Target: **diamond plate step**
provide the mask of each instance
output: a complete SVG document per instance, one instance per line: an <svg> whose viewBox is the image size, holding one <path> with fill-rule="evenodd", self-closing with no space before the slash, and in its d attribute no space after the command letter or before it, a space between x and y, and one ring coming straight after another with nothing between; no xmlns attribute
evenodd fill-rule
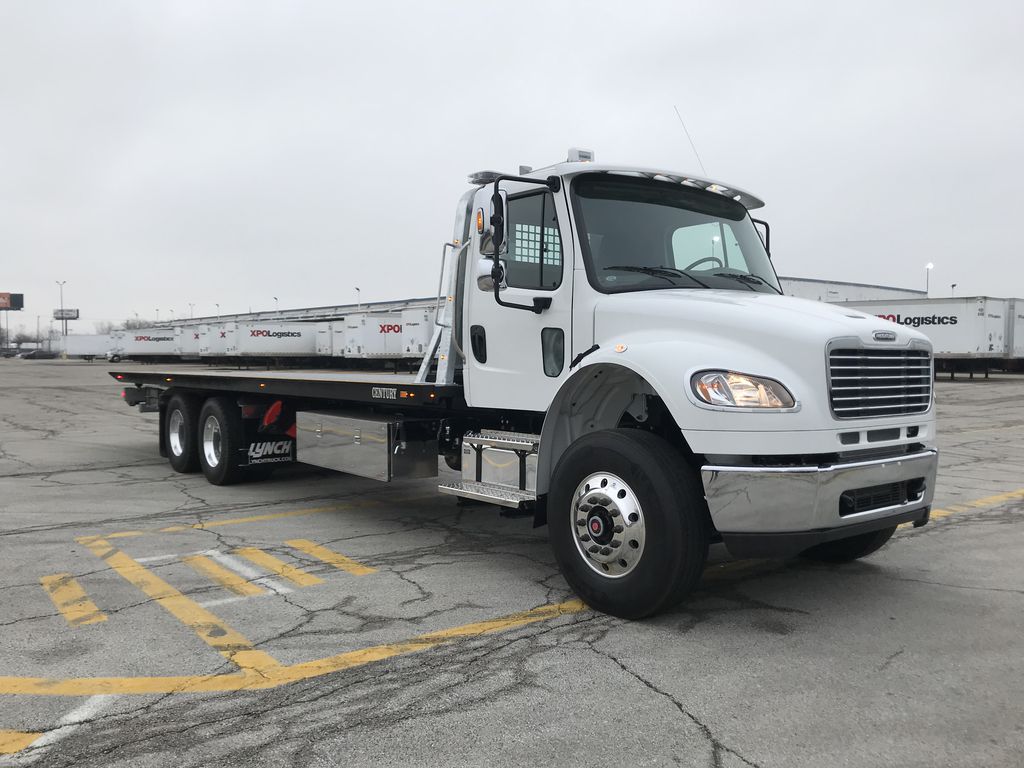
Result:
<svg viewBox="0 0 1024 768"><path fill-rule="evenodd" d="M512 449L536 451L540 441L540 435L516 432L495 430L488 430L472 433L467 433L462 440L473 445Z"/></svg>
<svg viewBox="0 0 1024 768"><path fill-rule="evenodd" d="M535 494L531 492L466 480L439 484L438 489L441 493L490 503L516 509L521 509L527 504L536 500Z"/></svg>

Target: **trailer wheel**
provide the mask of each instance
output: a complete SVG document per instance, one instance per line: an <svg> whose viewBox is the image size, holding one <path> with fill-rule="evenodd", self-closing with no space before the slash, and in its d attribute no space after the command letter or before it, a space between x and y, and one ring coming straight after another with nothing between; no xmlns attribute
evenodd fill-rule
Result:
<svg viewBox="0 0 1024 768"><path fill-rule="evenodd" d="M868 556L883 547L894 534L897 528L893 526L880 530L817 545L801 553L802 557L812 560L833 563L839 563L848 562Z"/></svg>
<svg viewBox="0 0 1024 768"><path fill-rule="evenodd" d="M199 455L197 443L197 436L199 416L199 401L195 397L179 393L172 396L168 403L165 413L165 450L171 467L178 473L192 473L199 469Z"/></svg>
<svg viewBox="0 0 1024 768"><path fill-rule="evenodd" d="M555 468L547 506L549 534L556 559L569 585L591 608L632 620L669 608L692 590L701 578L709 544L710 519L698 480L681 455L666 441L650 433L632 429L601 430L581 437L566 450Z"/></svg>
<svg viewBox="0 0 1024 768"><path fill-rule="evenodd" d="M198 450L200 465L207 480L214 485L227 485L235 483L242 479L243 471L239 465L239 450L242 446L244 434L241 416L236 405L229 398L219 397L211 397L204 402L198 421Z"/></svg>

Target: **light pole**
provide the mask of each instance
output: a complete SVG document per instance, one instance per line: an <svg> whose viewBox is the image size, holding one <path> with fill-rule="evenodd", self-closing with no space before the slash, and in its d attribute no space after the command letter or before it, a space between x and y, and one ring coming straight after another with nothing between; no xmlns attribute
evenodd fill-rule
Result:
<svg viewBox="0 0 1024 768"><path fill-rule="evenodd" d="M278 297L274 296L272 297L275 302L275 310L279 315L279 302Z"/></svg>
<svg viewBox="0 0 1024 768"><path fill-rule="evenodd" d="M958 284L956 283L952 283L951 286L951 297L955 297L955 288L956 288Z"/></svg>
<svg viewBox="0 0 1024 768"><path fill-rule="evenodd" d="M60 304L62 328L62 335L67 336L67 328L66 321L63 316L64 312L63 311L64 307L63 302L63 287L67 281L54 281L58 284L60 292Z"/></svg>
<svg viewBox="0 0 1024 768"><path fill-rule="evenodd" d="M174 320L174 310L172 309L169 310L171 317L171 321L173 324Z"/></svg>
<svg viewBox="0 0 1024 768"><path fill-rule="evenodd" d="M361 293L360 288L356 287L355 286L355 290L357 294L357 309L361 309Z"/></svg>
<svg viewBox="0 0 1024 768"><path fill-rule="evenodd" d="M929 284L930 272L934 267L933 263L929 262L929 263L925 265L926 281L926 297L929 293Z"/></svg>
<svg viewBox="0 0 1024 768"><path fill-rule="evenodd" d="M220 318L220 304L215 302L215 306L217 310L217 315L218 321Z"/></svg>
<svg viewBox="0 0 1024 768"><path fill-rule="evenodd" d="M155 321L158 325L159 321L159 308L156 308L155 311L156 315L156 319Z"/></svg>
<svg viewBox="0 0 1024 768"><path fill-rule="evenodd" d="M194 310L195 304L193 303L188 303L189 309L190 309L189 314L189 318L192 319L194 318Z"/></svg>

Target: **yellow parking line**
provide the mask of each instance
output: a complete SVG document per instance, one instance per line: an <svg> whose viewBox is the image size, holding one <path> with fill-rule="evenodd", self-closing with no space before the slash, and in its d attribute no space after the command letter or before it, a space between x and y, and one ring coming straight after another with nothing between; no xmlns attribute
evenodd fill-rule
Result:
<svg viewBox="0 0 1024 768"><path fill-rule="evenodd" d="M404 641L341 653L327 658L287 666L281 665L262 671L244 670L239 673L212 675L163 677L107 677L62 679L23 677L0 677L0 695L86 696L100 694L141 694L195 692L221 692L272 688L353 668L399 656L430 649L455 640L498 632L584 611L586 607L582 601L574 599L562 603L546 605L518 613L426 634Z"/></svg>
<svg viewBox="0 0 1024 768"><path fill-rule="evenodd" d="M941 519L956 513L977 509L992 507L1005 502L1017 499L1024 499L1024 489L1015 490L949 506L945 508L932 509L930 519Z"/></svg>
<svg viewBox="0 0 1024 768"><path fill-rule="evenodd" d="M239 575L207 557L202 555L193 555L183 558L183 561L198 572L211 578L225 588L238 595L245 596L252 596L259 595L265 592L261 587L248 581Z"/></svg>
<svg viewBox="0 0 1024 768"><path fill-rule="evenodd" d="M107 616L90 600L82 587L68 572L41 577L40 581L42 586L56 607L71 626L80 626L102 622L107 620Z"/></svg>
<svg viewBox="0 0 1024 768"><path fill-rule="evenodd" d="M123 578L136 587L196 633L202 640L245 671L266 674L280 667L279 662L268 654L254 648L251 642L216 616L196 603L123 552L113 547L103 539L96 539L86 544L93 553L102 559Z"/></svg>
<svg viewBox="0 0 1024 768"><path fill-rule="evenodd" d="M286 545L317 558L322 561L351 574L359 576L375 573L376 569L364 565L355 560L308 540L302 539L293 539L285 542Z"/></svg>
<svg viewBox="0 0 1024 768"><path fill-rule="evenodd" d="M26 748L36 741L42 734L38 732L22 732L10 730L4 730L0 729L0 755L14 755Z"/></svg>
<svg viewBox="0 0 1024 768"><path fill-rule="evenodd" d="M234 550L234 554L244 557L264 569L274 574L287 579L300 586L310 586L322 583L323 580L283 561L257 548L247 547Z"/></svg>

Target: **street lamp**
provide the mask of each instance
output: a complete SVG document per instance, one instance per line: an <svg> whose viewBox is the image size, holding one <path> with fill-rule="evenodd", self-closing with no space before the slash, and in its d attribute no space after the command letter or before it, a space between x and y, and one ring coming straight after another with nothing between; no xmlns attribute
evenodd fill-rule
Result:
<svg viewBox="0 0 1024 768"><path fill-rule="evenodd" d="M171 321L173 324L174 318L174 310L172 309L169 310L171 317Z"/></svg>
<svg viewBox="0 0 1024 768"><path fill-rule="evenodd" d="M955 297L955 288L956 288L958 284L956 283L952 283L951 286L951 297Z"/></svg>
<svg viewBox="0 0 1024 768"><path fill-rule="evenodd" d="M63 302L63 287L67 281L54 281L58 284L60 291L60 304L62 328L62 333L65 337L67 334L67 321L63 318L64 313L63 311L64 307Z"/></svg>
<svg viewBox="0 0 1024 768"><path fill-rule="evenodd" d="M272 297L275 302L275 311L279 313L279 302L278 297L274 296Z"/></svg>
<svg viewBox="0 0 1024 768"><path fill-rule="evenodd" d="M188 303L189 309L190 309L189 316L191 320L194 316L194 310L195 304L193 303Z"/></svg>
<svg viewBox="0 0 1024 768"><path fill-rule="evenodd" d="M215 302L215 306L217 310L217 315L218 321L220 318L220 304Z"/></svg>
<svg viewBox="0 0 1024 768"><path fill-rule="evenodd" d="M160 311L157 307L155 310L156 315L156 319L155 322L158 323L159 323L159 311Z"/></svg>
<svg viewBox="0 0 1024 768"><path fill-rule="evenodd" d="M361 309L361 293L360 288L356 287L355 286L355 290L357 294L357 309Z"/></svg>
<svg viewBox="0 0 1024 768"><path fill-rule="evenodd" d="M934 267L934 263L930 262L925 265L926 281L926 297L929 293L929 284L930 272Z"/></svg>

